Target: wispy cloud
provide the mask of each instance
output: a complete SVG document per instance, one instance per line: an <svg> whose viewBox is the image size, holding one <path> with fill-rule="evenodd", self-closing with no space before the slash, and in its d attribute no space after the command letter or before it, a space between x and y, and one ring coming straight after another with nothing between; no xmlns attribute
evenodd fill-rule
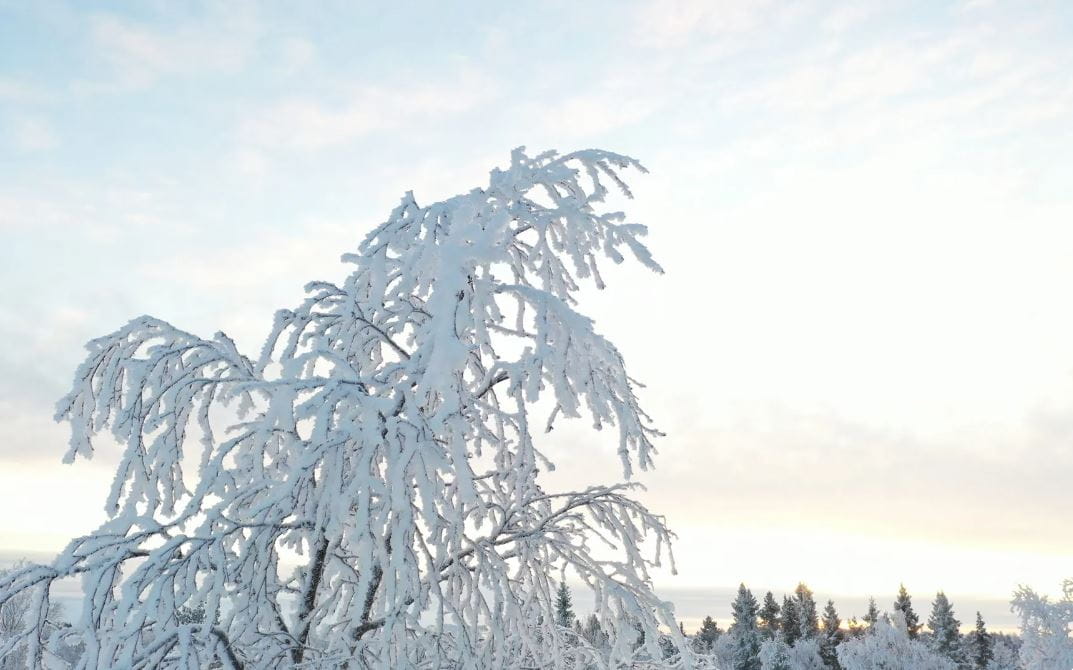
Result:
<svg viewBox="0 0 1073 670"><path fill-rule="evenodd" d="M755 29L765 21L769 12L780 11L780 4L768 0L674 0L670 2L655 1L645 2L637 6L635 18L637 39L648 46L676 47L696 36L706 37L743 34Z"/></svg>
<svg viewBox="0 0 1073 670"><path fill-rule="evenodd" d="M60 144L60 140L56 132L51 125L42 119L29 117L20 117L9 123L8 136L10 144L20 150L29 152L42 151L56 148Z"/></svg>
<svg viewBox="0 0 1073 670"><path fill-rule="evenodd" d="M243 69L253 54L257 33L257 23L251 16L240 11L228 11L194 22L186 21L167 27L157 24L149 24L109 14L98 14L90 19L90 35L96 53L110 64L116 76L116 82L95 82L84 84L89 88L101 86L141 87L151 85L163 76L203 74L235 74Z"/></svg>
<svg viewBox="0 0 1073 670"><path fill-rule="evenodd" d="M489 102L496 94L493 81L474 71L467 71L445 81L401 81L396 85L361 85L345 96L345 102L334 106L315 98L294 98L275 103L242 122L239 131L239 139L244 145L265 150L315 150L346 143L375 132L389 130L396 131L431 121L440 122L446 117L475 109L478 105Z"/></svg>
<svg viewBox="0 0 1073 670"><path fill-rule="evenodd" d="M15 103L38 103L51 100L54 96L39 85L32 84L17 78L0 76L0 101Z"/></svg>

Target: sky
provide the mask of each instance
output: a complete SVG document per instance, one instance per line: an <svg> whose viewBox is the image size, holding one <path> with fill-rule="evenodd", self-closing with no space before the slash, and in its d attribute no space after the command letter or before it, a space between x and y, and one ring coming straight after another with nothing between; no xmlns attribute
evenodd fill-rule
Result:
<svg viewBox="0 0 1073 670"><path fill-rule="evenodd" d="M608 289L584 294L582 308L619 347L664 437L655 470L641 474L645 501L677 531L678 574L656 576L691 623L711 604L684 605L738 584L786 592L801 580L850 604L874 594L884 607L903 581L923 604L939 589L1010 620L1005 603L1018 583L1053 592L1073 571L1073 312L1068 305L1073 282L1073 5L1059 1L733 1L474 3L77 3L0 1L0 377L0 556L44 556L100 523L115 453L62 466L67 430L50 419L89 341L146 312L206 337L221 328L249 352L258 350L275 309L297 304L305 281L344 277L339 259L411 189L426 204L483 184L517 145L534 152L599 147L635 156L651 173L633 176L629 218L650 226L649 244L667 274L657 277L635 265L607 269ZM622 478L613 445L580 422L551 435L543 447L559 466L551 483L566 487Z"/></svg>

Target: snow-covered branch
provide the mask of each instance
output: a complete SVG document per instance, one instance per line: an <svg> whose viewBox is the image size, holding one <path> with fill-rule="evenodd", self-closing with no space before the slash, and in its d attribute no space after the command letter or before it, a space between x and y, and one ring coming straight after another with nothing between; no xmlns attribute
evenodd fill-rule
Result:
<svg viewBox="0 0 1073 670"><path fill-rule="evenodd" d="M537 425L588 414L595 426L617 426L623 475L651 466L657 432L640 406L620 353L578 309L578 291L587 280L603 288L598 263L632 257L651 270L662 271L640 240L646 229L600 207L612 188L631 196L619 172L642 167L630 157L594 150L531 157L517 149L507 170L494 170L486 187L424 207L410 194L345 260L355 268L341 285L313 281L301 306L278 312L259 357L247 359L223 333L206 340L145 316L92 343L70 394L59 403L56 417L72 425L69 459L93 456L93 437L106 429L124 448L107 506L111 518L92 535L73 541L51 566L27 568L0 580L0 602L34 588L47 607L48 584L59 578L81 575L87 598L76 628L87 648L79 667L181 667L209 657L231 667L503 667L521 659L535 667L622 666L643 657L659 663L658 626L677 631L670 608L651 593L649 568L669 555L670 531L620 484L564 493L545 492L537 479L546 462L534 439L529 408L548 397L553 413ZM554 575L568 567L595 591L598 615L615 641L608 655L597 654L554 625ZM177 611L197 605L212 624L181 623ZM644 647L633 645L637 625L646 632Z"/></svg>

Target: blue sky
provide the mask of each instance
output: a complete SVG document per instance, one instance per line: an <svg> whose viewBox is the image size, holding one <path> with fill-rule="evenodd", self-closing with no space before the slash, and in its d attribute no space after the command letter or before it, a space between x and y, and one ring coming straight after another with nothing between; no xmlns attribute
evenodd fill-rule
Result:
<svg viewBox="0 0 1073 670"><path fill-rule="evenodd" d="M60 466L66 433L49 418L89 340L144 312L206 336L221 328L255 351L275 309L296 303L305 280L343 276L337 260L411 188L424 203L476 186L520 144L538 150L598 146L639 157L653 173L638 179L630 216L652 227L651 246L668 274L658 279L637 270L610 272L611 288L590 298L590 310L648 387L645 400L667 433L647 498L680 532L678 588L754 584L787 589L802 578L828 594L894 593L900 580L917 589L1004 599L1018 582L1056 588L1073 555L1067 519L1073 467L1073 263L1073 195L1073 8L1065 2L740 2L375 4L0 3L0 318L0 509L0 549L10 553L53 550L100 519L108 452L91 464ZM578 427L549 442L563 486L617 475L613 449ZM593 465L592 452L606 452L606 469Z"/></svg>

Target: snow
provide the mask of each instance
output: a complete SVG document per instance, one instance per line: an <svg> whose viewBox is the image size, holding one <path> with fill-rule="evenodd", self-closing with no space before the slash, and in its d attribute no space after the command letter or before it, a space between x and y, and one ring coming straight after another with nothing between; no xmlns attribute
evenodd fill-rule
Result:
<svg viewBox="0 0 1073 670"><path fill-rule="evenodd" d="M662 271L640 239L646 229L600 207L610 188L631 195L619 172L644 169L632 158L598 150L531 156L518 149L506 170L492 170L488 186L423 207L410 195L344 259L355 267L343 284L309 283L303 304L277 313L261 353L249 358L222 332L206 340L154 317L142 316L92 343L56 416L72 427L67 461L92 457L94 435L106 430L125 447L107 503L110 519L91 535L73 540L50 566L31 566L0 579L0 602L19 592L36 594L31 625L13 641L38 659L51 582L80 575L87 598L70 634L86 644L79 668L202 667L210 658L235 667L441 667L494 668L524 662L547 667L613 666L640 661L663 663L658 626L671 630L675 646L685 647L669 605L652 594L648 568L669 557L671 535L661 518L630 497L634 484L596 485L581 491L549 492L540 487L540 471L549 467L534 437L530 405L550 397L553 412L540 426L588 414L595 427L617 426L623 474L651 467L657 431L641 407L619 352L578 309L577 291L587 280L602 286L597 262L632 257L654 272ZM567 568L594 591L598 621L610 640L602 649L554 625L555 576ZM204 607L207 623L179 623L180 607ZM289 573L279 567L285 551L303 556L303 567ZM596 541L618 550L615 556L592 550ZM690 665L689 651L666 662Z"/></svg>

